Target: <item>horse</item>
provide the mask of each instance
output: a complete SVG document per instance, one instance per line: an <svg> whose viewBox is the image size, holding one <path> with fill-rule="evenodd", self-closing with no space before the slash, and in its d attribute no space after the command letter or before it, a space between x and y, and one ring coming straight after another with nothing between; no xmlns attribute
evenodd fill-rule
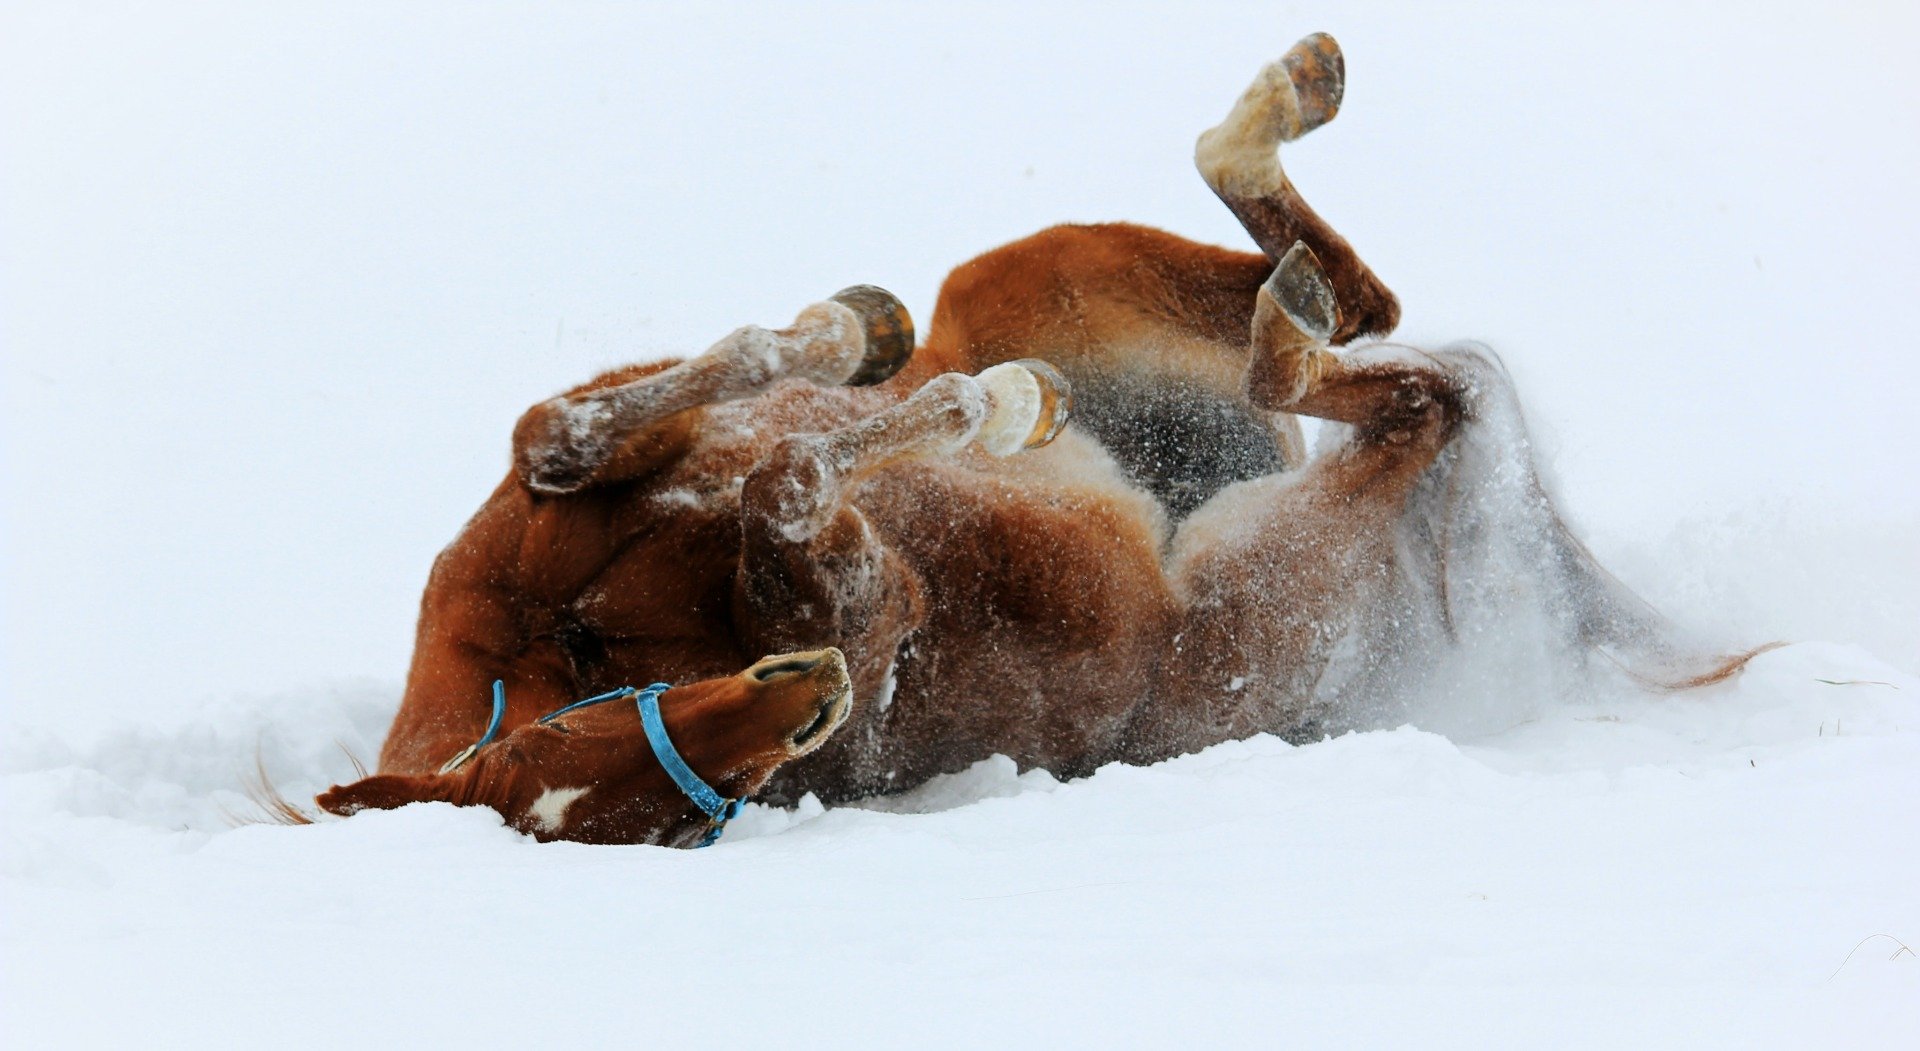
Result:
<svg viewBox="0 0 1920 1051"><path fill-rule="evenodd" d="M1311 35L1266 67L1194 149L1197 169L1261 251L1237 251L1126 223L1057 226L962 263L944 282L923 342L895 296L859 285L803 309L788 328L742 327L694 357L622 367L531 407L513 427L511 470L432 566L403 697L373 776L318 797L335 814L433 799L489 804L541 838L690 845L715 823L669 782L623 703L541 721L576 698L652 680L680 683L656 699L689 764L726 797L838 802L900 791L997 754L1071 778L1110 763L1146 764L1260 732L1303 741L1363 721L1366 710L1418 687L1512 586L1475 575L1514 570L1540 594L1552 635L1574 650L1603 653L1645 680L1678 689L1732 676L1753 653L1699 656L1673 641L1670 625L1605 572L1566 526L1532 461L1509 377L1489 350L1469 343L1433 351L1358 340L1389 335L1400 319L1396 296L1303 198L1282 169L1279 148L1334 119L1344 93L1345 59L1331 36ZM506 737L483 736L492 684ZM1307 451L1300 416L1323 420L1318 450ZM467 768L441 768L478 740Z"/></svg>

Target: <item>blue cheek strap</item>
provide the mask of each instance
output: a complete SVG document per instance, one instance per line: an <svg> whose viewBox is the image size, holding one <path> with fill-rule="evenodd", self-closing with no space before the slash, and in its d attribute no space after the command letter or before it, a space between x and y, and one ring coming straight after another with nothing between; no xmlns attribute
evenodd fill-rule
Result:
<svg viewBox="0 0 1920 1051"><path fill-rule="evenodd" d="M492 687L492 714L488 725L482 737L447 761L438 769L438 773L444 775L456 770L474 757L480 749L493 741L499 730L506 706L505 701L504 684L502 680L495 680Z"/></svg>

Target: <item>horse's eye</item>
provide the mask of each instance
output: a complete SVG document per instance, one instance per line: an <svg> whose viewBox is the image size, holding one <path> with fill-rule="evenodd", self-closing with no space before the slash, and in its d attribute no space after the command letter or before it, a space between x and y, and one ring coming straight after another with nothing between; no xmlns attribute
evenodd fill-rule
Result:
<svg viewBox="0 0 1920 1051"><path fill-rule="evenodd" d="M551 729L562 734L568 734L571 732L564 723L556 721L551 723L545 724Z"/></svg>

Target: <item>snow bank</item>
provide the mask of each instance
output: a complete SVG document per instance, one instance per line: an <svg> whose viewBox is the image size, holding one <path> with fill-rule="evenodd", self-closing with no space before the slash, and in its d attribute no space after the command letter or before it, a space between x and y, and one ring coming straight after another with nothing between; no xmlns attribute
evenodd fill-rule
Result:
<svg viewBox="0 0 1920 1051"><path fill-rule="evenodd" d="M302 827L225 826L254 755L292 796L353 773L337 744L368 748L392 699L369 691L282 698L73 745L32 734L4 745L7 1026L17 1046L77 1046L136 1034L143 1045L200 1047L240 1039L299 1045L554 1041L895 1039L954 1046L985 1040L1090 1044L1218 1039L1336 1044L1393 1040L1617 1047L1649 1038L1713 1047L1891 1040L1920 1002L1920 964L1891 942L1920 929L1913 874L1920 859L1920 682L1849 646L1801 644L1761 657L1735 685L1668 697L1626 692L1566 703L1503 733L1457 741L1405 726L1292 747L1269 737L1227 744L1149 768L1112 767L1068 784L998 759L870 807L749 809L717 847L699 852L536 843L506 829L492 812L431 804Z"/></svg>

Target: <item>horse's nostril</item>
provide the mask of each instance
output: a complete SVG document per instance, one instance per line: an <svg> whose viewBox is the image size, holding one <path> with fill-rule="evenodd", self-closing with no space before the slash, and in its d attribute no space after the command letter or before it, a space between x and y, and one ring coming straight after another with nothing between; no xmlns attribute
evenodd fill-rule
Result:
<svg viewBox="0 0 1920 1051"><path fill-rule="evenodd" d="M817 667L822 662L817 658L790 658L758 667L753 670L753 677L758 681L765 682L777 675L791 673L804 673Z"/></svg>

